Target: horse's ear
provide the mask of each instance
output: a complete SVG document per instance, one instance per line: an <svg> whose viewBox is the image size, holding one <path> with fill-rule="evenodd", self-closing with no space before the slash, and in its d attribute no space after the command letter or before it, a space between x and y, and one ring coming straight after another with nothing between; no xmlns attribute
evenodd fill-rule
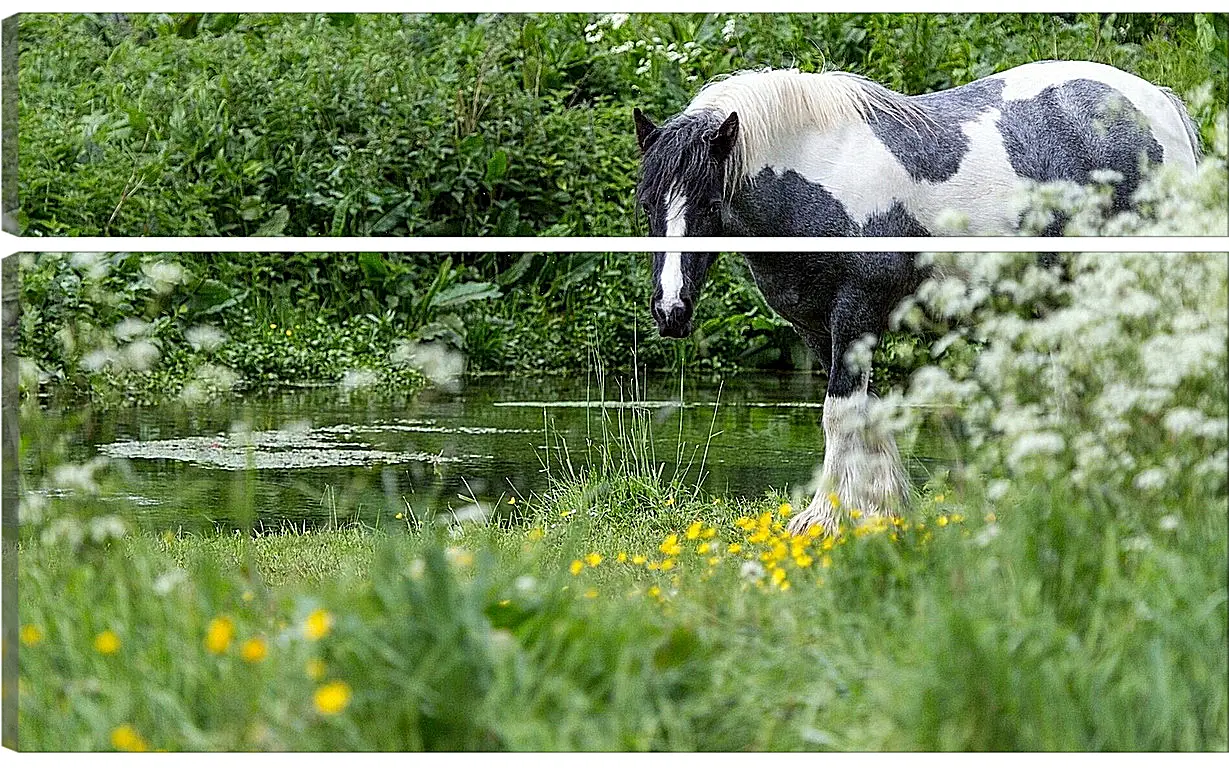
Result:
<svg viewBox="0 0 1229 768"><path fill-rule="evenodd" d="M657 126L638 108L634 108L634 117L638 144L642 153L646 152L656 138L658 130Z"/></svg>
<svg viewBox="0 0 1229 768"><path fill-rule="evenodd" d="M724 162L732 152L735 146L739 132L739 119L736 112L732 111L710 140L710 147L714 158L719 162Z"/></svg>

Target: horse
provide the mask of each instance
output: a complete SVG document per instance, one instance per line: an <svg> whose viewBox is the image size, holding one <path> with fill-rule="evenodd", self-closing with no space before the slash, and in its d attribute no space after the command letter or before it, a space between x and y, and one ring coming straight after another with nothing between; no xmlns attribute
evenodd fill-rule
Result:
<svg viewBox="0 0 1229 768"><path fill-rule="evenodd" d="M1042 182L1111 183L1113 210L1129 210L1135 190L1154 165L1192 172L1201 157L1199 137L1184 104L1173 92L1115 68L1094 62L1050 61L1023 65L949 90L908 97L852 73L761 70L738 73L705 85L684 111L658 127L638 109L633 111L642 173L636 192L652 236L925 236L946 233L956 220L967 235L1010 235L1025 229L1026 200L1020 188ZM816 526L831 533L840 525L841 510L859 509L868 516L892 514L908 500L909 484L893 437L870 421L870 351L886 329L892 310L928 277L928 269L907 253L747 254L743 254L766 303L793 325L829 376L821 420L825 437L824 463L815 499L787 525L796 534ZM652 316L662 337L690 336L694 307L716 254L680 251L653 254ZM1054 217L1040 234L1061 236L1064 221Z"/></svg>

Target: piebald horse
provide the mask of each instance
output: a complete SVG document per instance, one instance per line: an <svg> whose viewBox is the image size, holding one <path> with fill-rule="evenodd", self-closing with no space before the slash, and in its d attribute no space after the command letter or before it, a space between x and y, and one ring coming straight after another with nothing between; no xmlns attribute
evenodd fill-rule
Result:
<svg viewBox="0 0 1229 768"><path fill-rule="evenodd" d="M766 70L739 73L706 85L683 112L658 127L638 109L634 114L643 167L637 195L653 236L922 236L937 234L1006 235L1020 233L1027 200L1020 188L1040 182L1112 183L1114 210L1130 209L1133 194L1150 167L1164 165L1191 172L1201 156L1197 133L1184 105L1173 92L1109 66L1090 62L1052 61L1025 65L945 91L907 97L854 74ZM890 514L908 498L909 485L893 437L868 422L870 364L849 354L859 341L878 342L896 305L928 276L909 253L748 254L744 256L767 304L789 321L817 356L829 376L823 411L825 458L818 491L810 505L790 521L790 531L837 528L841 509L859 509L868 515ZM681 338L691 334L693 309L716 254L680 251L653 254L652 314L661 336ZM1040 234L1061 235L1065 221L1057 215Z"/></svg>

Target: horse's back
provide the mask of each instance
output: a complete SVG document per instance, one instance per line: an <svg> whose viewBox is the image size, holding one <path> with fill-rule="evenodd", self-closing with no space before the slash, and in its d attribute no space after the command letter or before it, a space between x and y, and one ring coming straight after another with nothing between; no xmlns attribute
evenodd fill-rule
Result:
<svg viewBox="0 0 1229 768"><path fill-rule="evenodd" d="M1032 113L1043 120L1082 118L1089 122L1086 129L1097 130L1095 123L1108 120L1125 125L1127 120L1135 120L1143 135L1150 134L1162 150L1157 162L1193 170L1199 153L1198 140L1184 105L1174 94L1135 75L1105 64L1086 61L1041 61L1018 66L977 81L1001 84L999 98L1007 108L1022 113Z"/></svg>

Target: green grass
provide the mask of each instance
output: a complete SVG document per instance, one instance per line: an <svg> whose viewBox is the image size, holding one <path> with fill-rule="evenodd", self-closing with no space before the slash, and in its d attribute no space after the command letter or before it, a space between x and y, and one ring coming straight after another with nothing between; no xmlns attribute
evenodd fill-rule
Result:
<svg viewBox="0 0 1229 768"><path fill-rule="evenodd" d="M319 750L1224 750L1229 748L1229 578L1227 338L1229 267L1224 254L1080 254L1067 259L1067 279L1056 281L1036 259L975 253L956 265L976 283L940 293L979 355L943 356L884 403L914 403L897 425L904 450L920 428L952 436L953 465L934 477L900 520L875 522L848 509L837 537L790 539L783 532L784 498L718 499L665 478L650 449L651 413L627 410L603 416L589 469L572 472L550 434L551 482L543 496L500 500L506 525L423 526L402 516L381 528L178 537L157 531L127 532L115 509L125 483L122 465L72 464L71 431L52 421L22 420L25 488L74 486L74 494L23 497L19 556L19 731L22 749ZM255 522L262 512L251 495L233 500ZM343 498L336 519L350 518Z"/></svg>
<svg viewBox="0 0 1229 768"><path fill-rule="evenodd" d="M1155 531L1144 546L1122 548L1108 509L1045 487L996 503L948 494L924 499L906 522L798 546L780 533L779 499L717 500L644 478L603 476L562 483L544 498L518 501L525 523L509 528L333 530L255 536L164 537L138 533L74 558L60 548L31 544L20 551L21 623L41 636L20 649L20 747L32 750L108 750L116 728L128 724L149 748L178 750L461 749L557 750L936 749L1226 749L1225 515L1192 499L1177 529ZM353 695L337 715L316 712L312 697L330 681L344 681ZM235 636L218 655L204 647L212 619L231 619ZM305 620L318 609L333 618L327 635L314 641L303 636ZM244 661L240 645L254 636L268 640L266 657ZM93 645L104 630L118 634L121 648L108 656ZM312 658L326 670L318 681L306 672Z"/></svg>

